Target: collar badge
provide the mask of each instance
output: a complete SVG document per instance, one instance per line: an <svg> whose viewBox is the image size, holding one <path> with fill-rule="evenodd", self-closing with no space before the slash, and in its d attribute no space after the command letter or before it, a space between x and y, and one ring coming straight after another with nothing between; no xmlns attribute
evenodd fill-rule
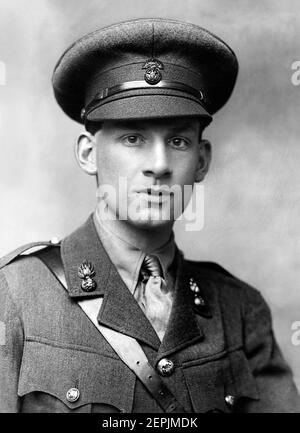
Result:
<svg viewBox="0 0 300 433"><path fill-rule="evenodd" d="M78 276L83 280L81 283L81 287L83 291L90 292L95 290L97 285L93 278L95 276L95 272L94 267L91 263L85 260L81 264L78 269Z"/></svg>
<svg viewBox="0 0 300 433"><path fill-rule="evenodd" d="M200 289L195 281L193 277L191 277L189 281L190 286L190 290L194 293L194 305L197 307L203 307L205 306L205 302L201 295L200 294Z"/></svg>

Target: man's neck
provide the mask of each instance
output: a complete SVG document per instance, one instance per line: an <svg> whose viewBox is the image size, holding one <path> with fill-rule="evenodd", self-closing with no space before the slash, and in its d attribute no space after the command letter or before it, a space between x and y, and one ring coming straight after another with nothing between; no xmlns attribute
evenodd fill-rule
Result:
<svg viewBox="0 0 300 433"><path fill-rule="evenodd" d="M124 241L144 251L149 253L158 249L165 245L169 240L171 236L173 227L173 223L167 224L163 227L155 228L142 228L134 225L127 220L111 219L107 218L105 219L101 219L96 207L94 215L95 222L101 225Z"/></svg>

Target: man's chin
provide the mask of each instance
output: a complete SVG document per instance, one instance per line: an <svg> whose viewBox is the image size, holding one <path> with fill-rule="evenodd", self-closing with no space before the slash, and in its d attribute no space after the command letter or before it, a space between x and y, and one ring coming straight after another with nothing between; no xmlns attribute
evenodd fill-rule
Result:
<svg viewBox="0 0 300 433"><path fill-rule="evenodd" d="M144 229L147 230L153 230L162 229L168 227L174 223L174 219L173 219L168 216L168 218L164 218L163 215L153 215L153 213L149 213L145 212L134 216L133 218L129 216L128 219L128 223L138 228Z"/></svg>

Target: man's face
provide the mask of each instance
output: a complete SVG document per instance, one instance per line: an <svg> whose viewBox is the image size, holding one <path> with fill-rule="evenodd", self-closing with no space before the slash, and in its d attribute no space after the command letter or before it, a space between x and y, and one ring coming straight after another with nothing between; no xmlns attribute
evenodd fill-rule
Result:
<svg viewBox="0 0 300 433"><path fill-rule="evenodd" d="M98 183L98 209L108 210L109 214L142 228L157 228L172 224L186 206L190 198L199 166L207 156L200 138L201 132L199 120L192 118L162 119L130 121L105 121L101 129L95 134L96 156Z"/></svg>

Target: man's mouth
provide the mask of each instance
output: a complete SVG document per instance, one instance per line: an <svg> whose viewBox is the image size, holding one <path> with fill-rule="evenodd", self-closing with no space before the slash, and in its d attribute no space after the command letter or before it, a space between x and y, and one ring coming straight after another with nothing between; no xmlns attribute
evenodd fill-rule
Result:
<svg viewBox="0 0 300 433"><path fill-rule="evenodd" d="M142 189L137 191L138 193L142 193L155 196L170 196L171 192L169 188L164 187L160 186L150 186L152 187L144 188Z"/></svg>
<svg viewBox="0 0 300 433"><path fill-rule="evenodd" d="M151 186L151 187L140 189L136 191L140 196L152 202L156 202L161 203L167 200L169 200L172 195L173 195L169 188L158 186Z"/></svg>

